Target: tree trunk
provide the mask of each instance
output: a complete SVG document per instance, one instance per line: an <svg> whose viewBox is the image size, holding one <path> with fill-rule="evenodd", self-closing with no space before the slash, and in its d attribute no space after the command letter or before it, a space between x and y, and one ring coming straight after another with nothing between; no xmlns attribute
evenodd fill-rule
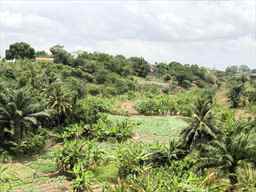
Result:
<svg viewBox="0 0 256 192"><path fill-rule="evenodd" d="M233 185L237 184L238 182L237 176L235 174L233 175L234 174L229 174L229 176L230 184Z"/></svg>
<svg viewBox="0 0 256 192"><path fill-rule="evenodd" d="M236 166L232 166L229 170L229 177L228 175L230 182L231 186L229 190L230 191L235 191L235 186L238 182L238 180L236 174Z"/></svg>
<svg viewBox="0 0 256 192"><path fill-rule="evenodd" d="M24 129L23 127L20 127L20 143L22 141Z"/></svg>

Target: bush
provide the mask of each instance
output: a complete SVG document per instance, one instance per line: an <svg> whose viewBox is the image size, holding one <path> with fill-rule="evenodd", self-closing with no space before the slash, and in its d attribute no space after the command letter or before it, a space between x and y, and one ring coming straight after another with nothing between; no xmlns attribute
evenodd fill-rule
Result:
<svg viewBox="0 0 256 192"><path fill-rule="evenodd" d="M177 107L177 113L180 115L187 116L191 116L193 112L193 108L194 102L198 99L196 98L201 97L202 93L202 91L194 90L191 91L181 92L177 94L173 97L175 97L174 101L175 99Z"/></svg>
<svg viewBox="0 0 256 192"><path fill-rule="evenodd" d="M102 90L102 95L105 97L113 97L111 96L116 95L116 88L112 86L106 86L108 87L104 87Z"/></svg>
<svg viewBox="0 0 256 192"><path fill-rule="evenodd" d="M123 94L131 90L134 90L135 89L135 85L133 81L129 79L125 79L120 77L119 75L115 75L111 74L109 78L109 83L106 85L109 85L114 88L113 93L112 91L112 95L118 95Z"/></svg>
<svg viewBox="0 0 256 192"><path fill-rule="evenodd" d="M167 74L166 75L165 74L163 78L164 80L165 81L170 81L172 79L171 75Z"/></svg>
<svg viewBox="0 0 256 192"><path fill-rule="evenodd" d="M10 153L4 150L0 149L0 163L6 163L12 160L12 158L10 154L8 154Z"/></svg>
<svg viewBox="0 0 256 192"><path fill-rule="evenodd" d="M125 141L132 136L132 131L135 127L137 124L127 119L114 121L109 119L107 116L102 116L102 118L98 120L98 122L93 126L93 130L95 131L96 138L100 141L111 140L115 140L119 142Z"/></svg>
<svg viewBox="0 0 256 192"><path fill-rule="evenodd" d="M146 96L155 96L160 94L161 93L161 89L162 87L157 84L139 84L136 89L138 91L142 93Z"/></svg>
<svg viewBox="0 0 256 192"><path fill-rule="evenodd" d="M75 178L72 183L72 185L74 192L78 192L91 191L91 187L90 186L93 180L94 180L93 177L94 176L92 172L90 171L86 171L82 163L79 163L74 166L73 170L75 177Z"/></svg>
<svg viewBox="0 0 256 192"><path fill-rule="evenodd" d="M101 117L101 113L105 113L110 111L110 104L108 100L98 97L87 97L87 98L81 101L80 104L82 109L82 113L84 117L85 122L91 125L97 122L97 120Z"/></svg>
<svg viewBox="0 0 256 192"><path fill-rule="evenodd" d="M129 165L127 160L127 165L125 170L130 171L132 170L136 172L128 175L125 180L121 180L118 184L113 187L109 186L107 187L106 191L112 192L117 191L142 191L153 192L157 191L161 192L172 191L205 191L203 186L201 185L203 178L198 176L193 172L192 168L193 162L188 158L181 161L173 161L171 165L165 167L155 168L149 167L142 169L140 164L136 164L128 155ZM137 160L136 155L133 155L133 159ZM216 191L222 191L219 187ZM140 152L134 154L140 154Z"/></svg>
<svg viewBox="0 0 256 192"><path fill-rule="evenodd" d="M89 95L96 96L101 94L101 87L99 85L91 84L87 84L86 89L86 94Z"/></svg>
<svg viewBox="0 0 256 192"><path fill-rule="evenodd" d="M14 145L15 146L11 147L11 151L16 154L19 155L19 154L28 155L37 153L45 146L46 142L46 135L41 133L41 134L36 135L32 134L26 136L21 142L17 143L13 143Z"/></svg>
<svg viewBox="0 0 256 192"><path fill-rule="evenodd" d="M136 105L136 111L137 109L140 113L148 115L158 114L159 111L157 101L156 99L148 99L150 98L143 100L139 101Z"/></svg>
<svg viewBox="0 0 256 192"><path fill-rule="evenodd" d="M140 113L148 115L166 115L175 114L177 110L176 109L176 103L173 97L165 96L158 96L151 99L148 98L140 101L136 104L136 108Z"/></svg>
<svg viewBox="0 0 256 192"><path fill-rule="evenodd" d="M193 109L193 103L195 98L199 96L199 93L188 91L190 92L183 92L178 94L174 96L158 96L151 98L147 98L143 100L140 100L136 105L136 109L141 113L147 115L173 115L177 114L187 116L191 116Z"/></svg>
<svg viewBox="0 0 256 192"><path fill-rule="evenodd" d="M57 167L60 172L64 174L70 175L72 178L75 175L73 170L75 166L79 163L83 168L85 170L89 170L93 168L101 162L103 158L103 151L100 150L95 143L88 141L78 141L77 140L73 141L65 142L64 146L61 150L57 152L56 157L56 161Z"/></svg>
<svg viewBox="0 0 256 192"><path fill-rule="evenodd" d="M249 106L249 111L255 114L256 114L256 104L253 104Z"/></svg>
<svg viewBox="0 0 256 192"><path fill-rule="evenodd" d="M142 171L146 157L146 156L148 153L147 149L144 144L130 144L123 147L121 146L118 150L119 172L118 170L118 173L121 178L125 178L132 175L133 176L137 175Z"/></svg>
<svg viewBox="0 0 256 192"><path fill-rule="evenodd" d="M77 124L76 122L76 124L72 124L65 128L63 132L60 137L63 141L64 140L81 139L82 137L91 138L93 137L94 133L92 129L89 126L82 123Z"/></svg>
<svg viewBox="0 0 256 192"><path fill-rule="evenodd" d="M228 96L229 97L229 101L231 105L231 107L235 108L239 107L241 100L241 98L243 90L243 85L239 84L240 85L236 85L233 87L231 89Z"/></svg>
<svg viewBox="0 0 256 192"><path fill-rule="evenodd" d="M139 175L141 176L133 177L129 178L125 183L127 184L123 186L125 187L125 191L128 191L132 189L135 189L135 191L142 191L153 192L157 191L161 192L172 191L189 191L193 188L193 191L203 191L203 187L198 187L201 179L191 172L188 172L191 174L186 177L181 177L180 179L178 175L173 174L173 170L167 167L165 168L151 169L143 174Z"/></svg>

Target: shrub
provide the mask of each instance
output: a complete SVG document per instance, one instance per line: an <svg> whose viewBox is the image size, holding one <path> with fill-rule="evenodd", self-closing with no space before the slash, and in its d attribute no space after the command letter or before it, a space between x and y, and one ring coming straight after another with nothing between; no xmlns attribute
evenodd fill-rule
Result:
<svg viewBox="0 0 256 192"><path fill-rule="evenodd" d="M143 170L140 170L139 174L135 175L131 175L124 180L121 180L118 184L113 187L110 186L106 187L106 191L110 192L119 191L143 191L152 192L159 191L157 192L176 191L205 191L203 186L201 184L202 178L193 173L191 169L190 163L186 162L190 160L186 160L182 161L176 161L171 165L167 167L155 168L149 167ZM215 191L221 191L223 190L217 189Z"/></svg>
<svg viewBox="0 0 256 192"><path fill-rule="evenodd" d="M116 95L116 88L112 86L109 86L105 87L102 91L102 95L105 97L110 97L114 95Z"/></svg>
<svg viewBox="0 0 256 192"><path fill-rule="evenodd" d="M97 164L101 162L103 158L103 151L100 150L95 143L88 141L78 141L77 140L73 141L65 142L64 146L61 150L57 152L56 157L56 161L57 167L60 172L64 174L67 174L73 177L74 177L74 173L73 170L75 166L79 163L84 169L88 170L94 168Z"/></svg>
<svg viewBox="0 0 256 192"><path fill-rule="evenodd" d="M249 111L255 114L256 114L256 104L253 104L249 106Z"/></svg>
<svg viewBox="0 0 256 192"><path fill-rule="evenodd" d="M166 75L165 74L163 78L164 80L165 81L170 81L172 79L171 75L167 74Z"/></svg>
<svg viewBox="0 0 256 192"><path fill-rule="evenodd" d="M173 97L175 97L176 104L177 106L176 110L177 109L178 114L186 116L191 116L193 112L193 108L194 102L199 96L200 98L200 92L196 91L186 91L188 92L183 92L179 93Z"/></svg>
<svg viewBox="0 0 256 192"><path fill-rule="evenodd" d="M85 122L91 125L94 123L96 123L99 118L101 117L101 113L109 112L110 110L110 103L106 99L98 97L89 97L83 100L82 100L80 104L82 109L82 113L84 117Z"/></svg>
<svg viewBox="0 0 256 192"><path fill-rule="evenodd" d="M175 114L177 110L176 109L176 102L173 97L167 96L158 96L151 99L148 98L140 101L137 103L136 108L139 112L148 115L166 115Z"/></svg>
<svg viewBox="0 0 256 192"><path fill-rule="evenodd" d="M13 147L11 147L11 151L15 153L16 154L21 154L26 155L38 153L45 145L46 143L46 135L45 135L41 133L41 134L36 135L32 134L26 136L22 141L17 143L13 143Z"/></svg>
<svg viewBox="0 0 256 192"><path fill-rule="evenodd" d="M158 108L157 101L154 99L148 99L150 98L143 100L139 101L136 105L136 108L140 113L148 115L158 114Z"/></svg>
<svg viewBox="0 0 256 192"><path fill-rule="evenodd" d="M75 165L73 169L73 172L75 176L75 178L72 183L72 185L74 192L78 192L91 191L91 187L90 186L93 180L93 176L94 176L91 171L86 171L83 164L81 163L79 163Z"/></svg>
<svg viewBox="0 0 256 192"><path fill-rule="evenodd" d="M115 77L111 79L111 81L110 85L114 88L115 88L115 90L112 94L118 95L126 93L131 90L134 90L135 88L134 82L132 80L128 79L121 78L120 76L112 76Z"/></svg>
<svg viewBox="0 0 256 192"><path fill-rule="evenodd" d="M86 89L87 96L88 95L96 96L101 94L101 87L99 85L91 84L87 84Z"/></svg>
<svg viewBox="0 0 256 192"><path fill-rule="evenodd" d="M96 138L101 141L108 140L117 140L118 142L125 141L132 136L132 131L133 129L136 125L136 123L132 122L133 121L127 119L114 121L109 119L107 116L102 116L102 118L98 120L98 122L93 126L93 130L95 131Z"/></svg>
<svg viewBox="0 0 256 192"><path fill-rule="evenodd" d="M12 158L10 154L6 151L0 149L0 163L6 163L12 160Z"/></svg>
<svg viewBox="0 0 256 192"><path fill-rule="evenodd" d="M144 164L145 159L147 154L148 154L147 149L144 144L129 144L124 147L120 147L118 150L119 172L118 170L119 177L125 178L132 175L134 176L139 174L142 171Z"/></svg>
<svg viewBox="0 0 256 192"><path fill-rule="evenodd" d="M224 126L224 130L227 131L225 130L233 126L229 126L232 125L235 123L235 112L229 108L225 108L222 106L218 105L214 105L213 112L215 119L216 117L216 122L221 125L217 125L220 127Z"/></svg>
<svg viewBox="0 0 256 192"><path fill-rule="evenodd" d="M233 87L231 89L228 96L229 97L229 101L231 105L231 107L236 108L240 105L242 93L243 91L243 85L239 84L240 85L236 85Z"/></svg>
<svg viewBox="0 0 256 192"><path fill-rule="evenodd" d="M161 93L160 89L161 91L161 86L160 86L157 84L139 84L136 89L138 91L142 93L147 96L155 96L160 94Z"/></svg>
<svg viewBox="0 0 256 192"><path fill-rule="evenodd" d="M79 139L83 137L92 138L93 134L94 134L92 129L89 126L82 123L77 124L76 122L76 124L72 124L65 128L63 133L61 134L61 138L62 140L66 140Z"/></svg>

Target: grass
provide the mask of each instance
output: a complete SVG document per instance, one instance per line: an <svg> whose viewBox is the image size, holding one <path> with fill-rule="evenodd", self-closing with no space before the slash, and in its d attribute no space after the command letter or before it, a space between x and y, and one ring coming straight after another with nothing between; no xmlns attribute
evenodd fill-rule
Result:
<svg viewBox="0 0 256 192"><path fill-rule="evenodd" d="M133 116L128 117L122 116L117 116L111 115L112 120L113 119L121 119L128 118L138 123L139 124L138 128L134 131L138 137L138 140L147 143L168 143L170 139L178 139L181 130L187 126L189 124L180 117L168 116Z"/></svg>
<svg viewBox="0 0 256 192"><path fill-rule="evenodd" d="M103 165L98 167L94 170L94 174L96 179L101 182L115 182L118 176L118 166L117 164L112 162L107 165Z"/></svg>
<svg viewBox="0 0 256 192"><path fill-rule="evenodd" d="M55 160L53 156L57 148L50 148L46 153L34 156L29 159L25 161L21 161L3 164L0 163L0 167L6 167L5 173L3 174L0 173L0 177L5 180L0 180L0 191L2 192L21 190L25 192L33 192L48 191L42 189L47 187L52 188L60 188L65 180L65 177L60 176L52 178L45 175L48 173L56 171L56 165Z"/></svg>
<svg viewBox="0 0 256 192"><path fill-rule="evenodd" d="M45 175L45 174L56 171L56 166L54 157L54 153L62 146L57 145L51 148L45 153L32 157L25 161L14 163L0 164L0 166L6 166L6 176L3 177L10 179L9 181L1 182L1 173L0 176L0 191L14 191L17 189L22 190L25 192L31 192L48 191L47 187L54 188L62 188L66 179L62 176L51 178ZM126 117L128 116L109 115L114 120L121 120L125 118L128 118L138 123L138 127L134 131L136 137L139 142L150 143L168 143L170 139L178 139L180 131L188 125L181 117L159 116L134 116ZM117 155L117 148L121 145L125 145L125 143L121 144L104 142L103 143L99 143L100 147L106 151L108 155L108 158L112 159L107 164L97 167L93 172L96 180L103 183L108 182L112 183L116 181L118 172L118 164L114 160Z"/></svg>

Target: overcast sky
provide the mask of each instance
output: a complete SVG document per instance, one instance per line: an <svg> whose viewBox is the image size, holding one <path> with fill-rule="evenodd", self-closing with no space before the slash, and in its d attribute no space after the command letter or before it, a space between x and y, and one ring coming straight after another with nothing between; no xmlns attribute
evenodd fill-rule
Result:
<svg viewBox="0 0 256 192"><path fill-rule="evenodd" d="M0 0L0 55L4 56L4 51L12 42L22 41L29 42L35 49L47 49L56 44L62 44L70 51L81 50L105 52L115 54L122 54L126 56L142 56L151 62L170 61L178 61L182 63L197 64L214 68L223 68L229 65L238 64L246 64L252 68L256 68L256 0L233 0L220 1L216 0L209 1L205 0L189 1L172 0L166 1L162 0L148 1L101 0L93 1L67 1L63 0L47 1L43 0L11 1L4 1Z"/></svg>

